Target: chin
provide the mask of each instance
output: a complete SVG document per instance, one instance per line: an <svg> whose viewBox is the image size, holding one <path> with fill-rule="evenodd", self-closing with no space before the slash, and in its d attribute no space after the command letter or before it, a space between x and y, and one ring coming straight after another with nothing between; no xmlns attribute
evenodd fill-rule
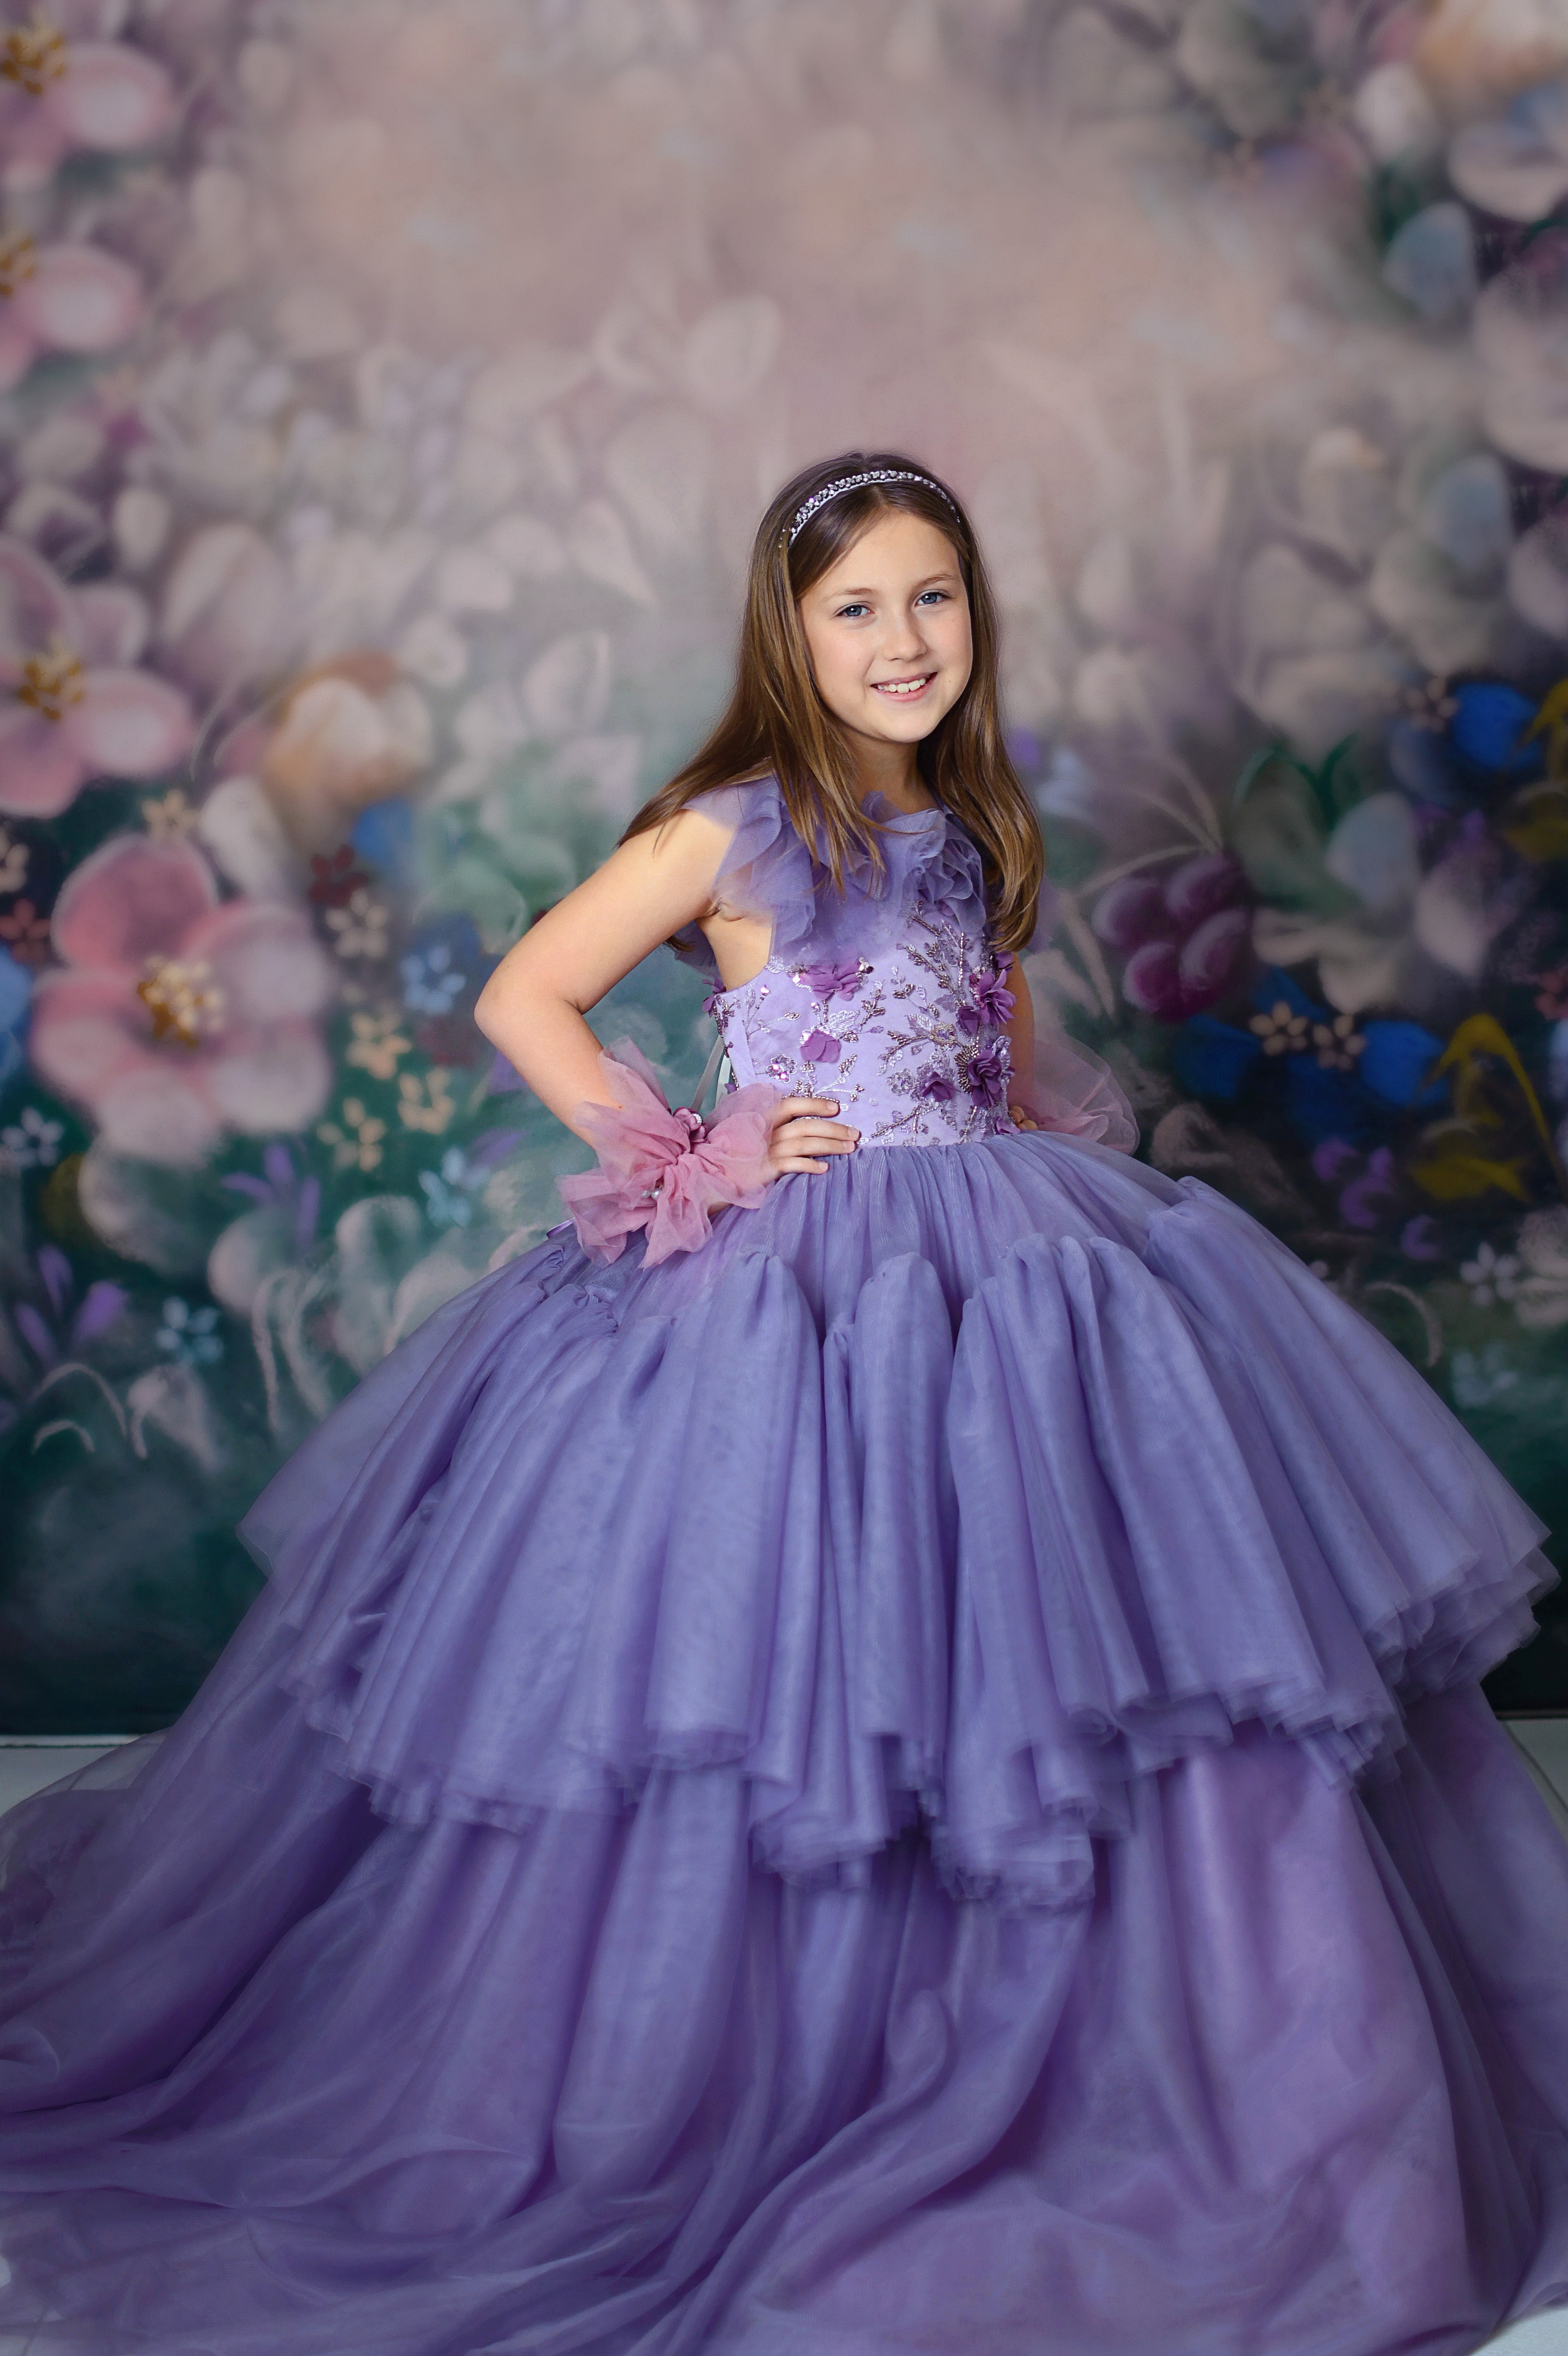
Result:
<svg viewBox="0 0 1568 2356"><path fill-rule="evenodd" d="M920 742L933 733L953 708L952 700L923 704L907 710L878 704L871 716L877 723L874 733L890 741L903 743Z"/></svg>

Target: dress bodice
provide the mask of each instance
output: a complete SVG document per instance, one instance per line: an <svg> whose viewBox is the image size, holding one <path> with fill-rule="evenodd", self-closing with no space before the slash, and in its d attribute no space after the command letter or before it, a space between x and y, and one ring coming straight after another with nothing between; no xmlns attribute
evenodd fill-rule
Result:
<svg viewBox="0 0 1568 2356"><path fill-rule="evenodd" d="M750 980L730 991L720 987L710 947L696 929L679 937L678 953L710 974L716 984L708 1002L723 1037L735 1086L765 1079L793 1094L832 1097L868 1146L948 1143L1008 1131L1009 1044L1004 1027L1014 1002L1006 980L1008 961L990 948L979 851L956 818L942 809L907 814L874 796L867 807L885 823L882 875L866 860L848 874L841 893L794 829L775 779L770 778L699 796L696 806L731 828L731 840L714 884L715 902L727 913L771 919L773 938L765 966Z"/></svg>

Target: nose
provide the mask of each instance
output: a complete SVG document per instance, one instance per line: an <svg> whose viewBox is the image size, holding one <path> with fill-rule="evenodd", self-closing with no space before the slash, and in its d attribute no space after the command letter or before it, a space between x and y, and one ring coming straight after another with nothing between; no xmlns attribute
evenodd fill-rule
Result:
<svg viewBox="0 0 1568 2356"><path fill-rule="evenodd" d="M880 651L883 659L894 663L914 661L926 651L926 642L917 616L912 612L890 620Z"/></svg>

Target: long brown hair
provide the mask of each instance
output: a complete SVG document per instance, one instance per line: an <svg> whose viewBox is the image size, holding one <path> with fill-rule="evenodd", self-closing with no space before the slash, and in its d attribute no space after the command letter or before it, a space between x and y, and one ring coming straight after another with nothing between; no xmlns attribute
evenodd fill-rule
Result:
<svg viewBox="0 0 1568 2356"><path fill-rule="evenodd" d="M923 468L897 454L849 452L797 474L775 497L760 525L751 562L735 686L727 710L699 752L637 811L621 840L660 826L700 792L773 773L792 821L842 888L846 870L867 855L880 871L880 822L863 810L854 789L855 765L846 734L816 689L798 603L882 512L905 511L934 526L955 549L969 603L973 645L971 678L953 708L917 749L919 774L933 795L962 822L981 853L993 938L999 948L1022 949L1034 930L1045 859L1037 819L1005 747L998 713L997 611L976 537L960 502ZM912 474L921 479L869 483L831 498L813 512L791 544L789 534L796 514L817 492L842 477L880 471Z"/></svg>

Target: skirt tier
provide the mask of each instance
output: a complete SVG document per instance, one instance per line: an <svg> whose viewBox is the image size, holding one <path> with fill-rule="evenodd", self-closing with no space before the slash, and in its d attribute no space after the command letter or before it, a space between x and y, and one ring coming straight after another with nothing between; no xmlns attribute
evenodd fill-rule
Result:
<svg viewBox="0 0 1568 2356"><path fill-rule="evenodd" d="M271 1582L179 1727L12 1813L0 1905L0 2326L59 2356L1459 2356L1512 2315L1568 2295L1568 1851L1474 1683L1529 1631L1542 1529L1399 1355L1224 1198L1081 1142L1040 1135L849 1157L722 1218L704 1250L647 1271L636 1248L607 1270L557 1237L449 1304L362 1386L272 1483L245 1525Z"/></svg>

